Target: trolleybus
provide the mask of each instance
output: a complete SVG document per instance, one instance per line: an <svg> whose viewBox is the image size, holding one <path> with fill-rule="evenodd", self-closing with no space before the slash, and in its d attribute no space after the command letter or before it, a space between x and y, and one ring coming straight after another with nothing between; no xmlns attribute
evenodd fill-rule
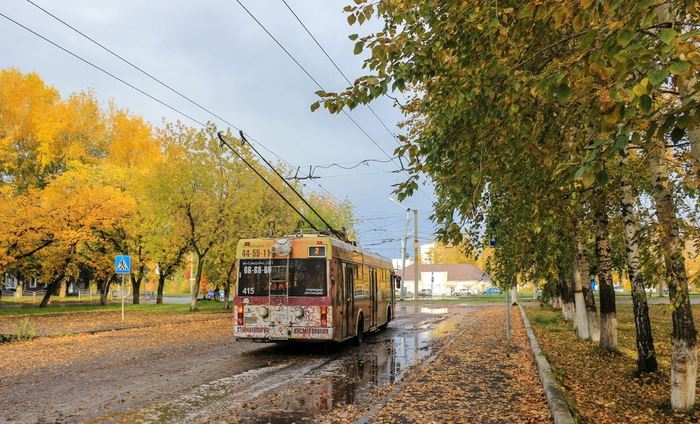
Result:
<svg viewBox="0 0 700 424"><path fill-rule="evenodd" d="M244 239L237 244L238 277L234 298L234 334L237 339L250 339L260 341L332 341L341 342L351 338L360 343L367 332L384 329L393 318L395 309L394 284L396 280L390 260L333 237L317 234L299 234L278 239L272 238Z"/></svg>

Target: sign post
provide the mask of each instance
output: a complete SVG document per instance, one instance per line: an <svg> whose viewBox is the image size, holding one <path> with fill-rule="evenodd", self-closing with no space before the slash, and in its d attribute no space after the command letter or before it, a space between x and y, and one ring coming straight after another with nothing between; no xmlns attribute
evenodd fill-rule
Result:
<svg viewBox="0 0 700 424"><path fill-rule="evenodd" d="M125 304L125 275L130 275L131 265L131 259L129 255L115 255L115 273L121 275L121 318L123 322L125 318L124 314Z"/></svg>

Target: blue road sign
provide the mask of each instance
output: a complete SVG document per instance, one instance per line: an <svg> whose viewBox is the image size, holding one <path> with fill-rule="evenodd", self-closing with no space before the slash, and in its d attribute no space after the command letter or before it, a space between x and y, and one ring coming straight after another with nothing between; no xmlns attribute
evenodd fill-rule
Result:
<svg viewBox="0 0 700 424"><path fill-rule="evenodd" d="M131 259L129 255L115 255L115 274L130 274L131 268Z"/></svg>

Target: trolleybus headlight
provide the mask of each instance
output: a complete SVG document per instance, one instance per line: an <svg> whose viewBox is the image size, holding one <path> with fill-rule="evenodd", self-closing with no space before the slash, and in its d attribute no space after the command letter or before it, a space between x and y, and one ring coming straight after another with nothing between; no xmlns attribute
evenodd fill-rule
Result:
<svg viewBox="0 0 700 424"><path fill-rule="evenodd" d="M328 309L326 306L322 306L320 310L320 322L321 326L326 326L327 324L327 315Z"/></svg>
<svg viewBox="0 0 700 424"><path fill-rule="evenodd" d="M262 318L266 318L268 316L269 312L267 308L263 306L259 308L259 314Z"/></svg>
<svg viewBox="0 0 700 424"><path fill-rule="evenodd" d="M242 304L237 306L237 324L239 325L243 325L244 311L244 307Z"/></svg>
<svg viewBox="0 0 700 424"><path fill-rule="evenodd" d="M303 309L301 308L297 308L294 312L294 314L295 318L299 319L303 317L304 313Z"/></svg>

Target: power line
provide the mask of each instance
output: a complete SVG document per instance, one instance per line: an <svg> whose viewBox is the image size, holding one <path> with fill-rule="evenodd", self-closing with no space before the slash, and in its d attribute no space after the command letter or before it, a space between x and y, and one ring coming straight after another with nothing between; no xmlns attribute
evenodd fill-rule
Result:
<svg viewBox="0 0 700 424"><path fill-rule="evenodd" d="M328 53L304 23L290 6L286 0L281 0L310 37L336 69L342 76L347 83L351 86L354 85ZM388 127L385 122L381 119L371 106L368 103L366 106L389 134L396 140L399 145L401 144L392 131Z"/></svg>
<svg viewBox="0 0 700 424"><path fill-rule="evenodd" d="M358 173L338 174L330 175L314 176L314 178L336 178L342 177L365 176L371 175L390 174L395 172L393 171L378 171L376 172Z"/></svg>
<svg viewBox="0 0 700 424"><path fill-rule="evenodd" d="M311 74L284 46L257 18L240 0L235 0L244 10L278 46L307 76L321 91L326 91L324 88ZM377 148L389 158L397 158L388 154L359 124L344 108L342 112Z"/></svg>
<svg viewBox="0 0 700 424"><path fill-rule="evenodd" d="M10 17L0 12L0 16L11 22L57 48L82 62L127 86L132 89L191 121L196 123L206 129L206 124L190 115L158 98L112 73L72 51L60 45L52 40ZM253 139L258 144L287 164L292 166L273 151L266 147L261 143ZM319 184L315 184L339 203L341 203L339 199L329 191ZM109 49L100 44L100 46L110 51ZM137 65L129 64L139 69ZM215 116L219 117L212 112L208 112ZM79 31L71 26L74 31ZM161 81L154 77L152 77L156 80ZM238 128L230 124L234 128ZM359 213L358 216L362 217ZM94 40L90 40L96 43Z"/></svg>
<svg viewBox="0 0 700 424"><path fill-rule="evenodd" d="M34 30L0 12L0 16L38 37L57 48L86 64L116 80L138 92L162 105L184 117L200 125L201 127L206 128L206 124L186 113L174 107L162 100L137 87L112 73L75 53L62 46ZM329 194L337 201L337 198L331 193L324 189Z"/></svg>
<svg viewBox="0 0 700 424"><path fill-rule="evenodd" d="M44 13L110 54L111 55L149 78L183 99L222 122L238 131L242 131L237 126L201 104L184 94L180 91L132 62L87 34L77 28L31 0L25 0L30 4ZM250 139L282 161L283 159L273 151L261 143L251 138Z"/></svg>
<svg viewBox="0 0 700 424"><path fill-rule="evenodd" d="M170 105L148 93L126 81L90 61L67 49L37 32L0 12L0 16L22 28L49 43L79 60L100 71L125 85L142 94L186 118L204 127L207 125L186 113Z"/></svg>
<svg viewBox="0 0 700 424"><path fill-rule="evenodd" d="M281 0L287 8L326 57L349 85L352 86L353 84L344 72L340 68L321 44L296 13L287 2L286 0ZM401 143L396 136L368 103L366 106L389 134L397 143L400 147ZM239 0L236 0L261 27L272 37L272 36L248 10L243 6ZM418 190L429 200L432 202L430 198L420 186L418 186ZM291 57L288 51L273 37L273 38L282 49ZM292 58L297 64L301 67L296 59ZM308 72L304 69L305 73L310 76ZM321 86L317 83L322 90L325 91ZM403 164L401 164L401 168L403 171ZM408 175L406 171L403 172Z"/></svg>
<svg viewBox="0 0 700 424"><path fill-rule="evenodd" d="M26 0L31 4L43 12L101 48L120 60L137 70L171 91L209 114L215 118L235 129L240 130L237 126L184 94L178 90L117 53L59 17L38 5L30 0ZM173 111L205 128L207 126L199 120L161 100L86 59L71 51L13 19L3 14L0 14L6 19L12 22L31 33L81 61L102 72ZM251 140L291 167L294 167L278 154L246 133Z"/></svg>

